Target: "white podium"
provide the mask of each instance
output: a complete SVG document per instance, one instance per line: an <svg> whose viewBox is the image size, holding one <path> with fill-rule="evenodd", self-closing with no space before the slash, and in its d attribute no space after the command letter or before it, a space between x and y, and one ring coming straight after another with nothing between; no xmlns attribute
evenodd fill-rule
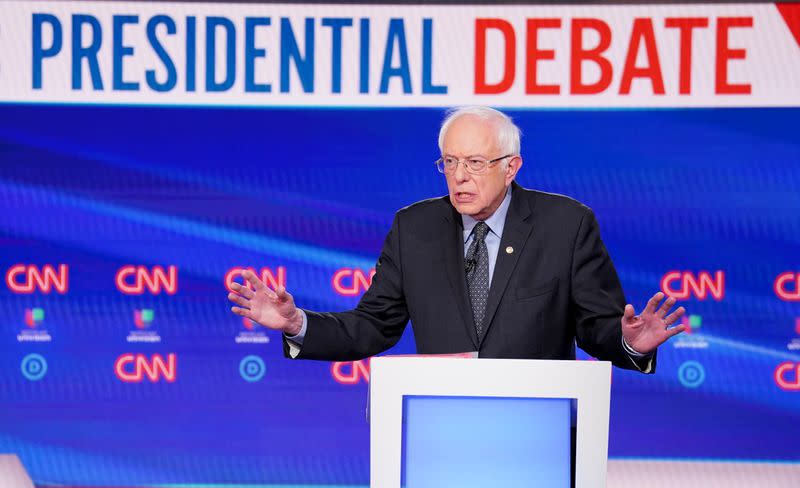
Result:
<svg viewBox="0 0 800 488"><path fill-rule="evenodd" d="M570 452L574 450L574 487L579 488L605 487L607 467L611 366L609 362L587 361L472 359L441 357L389 357L374 357L370 364L370 475L372 488L482 487L486 486L570 488L572 475Z"/></svg>
<svg viewBox="0 0 800 488"><path fill-rule="evenodd" d="M0 486L10 488L35 488L34 484L30 478L27 472L18 458L15 454L0 454Z"/></svg>

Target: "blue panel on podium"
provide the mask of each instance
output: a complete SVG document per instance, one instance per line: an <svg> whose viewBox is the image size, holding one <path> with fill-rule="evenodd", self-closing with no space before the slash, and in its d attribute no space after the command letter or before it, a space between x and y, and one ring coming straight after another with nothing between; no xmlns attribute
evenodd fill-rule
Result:
<svg viewBox="0 0 800 488"><path fill-rule="evenodd" d="M571 399L429 396L403 396L403 411L402 484L403 488L418 488L452 486L480 486L569 488L570 484L571 412Z"/></svg>

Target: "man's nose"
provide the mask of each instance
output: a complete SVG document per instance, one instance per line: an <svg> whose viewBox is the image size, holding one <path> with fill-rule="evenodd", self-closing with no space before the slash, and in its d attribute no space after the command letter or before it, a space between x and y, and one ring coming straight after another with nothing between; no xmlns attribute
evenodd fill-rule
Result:
<svg viewBox="0 0 800 488"><path fill-rule="evenodd" d="M456 166L454 173L454 175L456 182L461 183L467 181L469 178L469 174L466 170L466 166L463 162L459 161Z"/></svg>

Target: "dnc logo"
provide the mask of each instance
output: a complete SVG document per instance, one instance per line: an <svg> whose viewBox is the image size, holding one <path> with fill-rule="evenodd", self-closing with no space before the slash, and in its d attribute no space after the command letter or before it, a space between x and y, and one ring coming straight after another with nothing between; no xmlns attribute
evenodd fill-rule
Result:
<svg viewBox="0 0 800 488"><path fill-rule="evenodd" d="M46 375L48 367L47 362L43 356L39 354L32 353L27 355L22 359L20 367L22 373L25 378L31 381L39 381Z"/></svg>

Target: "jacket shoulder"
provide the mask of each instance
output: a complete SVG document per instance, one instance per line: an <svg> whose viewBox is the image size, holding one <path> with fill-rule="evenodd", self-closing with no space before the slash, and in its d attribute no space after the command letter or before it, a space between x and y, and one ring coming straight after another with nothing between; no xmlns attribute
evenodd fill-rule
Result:
<svg viewBox="0 0 800 488"><path fill-rule="evenodd" d="M583 203L571 197L562 194L546 192L537 190L522 189L522 194L534 205L531 205L537 213L548 215L555 218L568 219L582 219L588 215L593 215L592 209Z"/></svg>
<svg viewBox="0 0 800 488"><path fill-rule="evenodd" d="M405 222L414 223L419 223L430 220L432 218L445 216L447 212L453 212L449 201L449 197L446 195L444 196L427 199L416 202L400 209L396 213L396 219L401 219Z"/></svg>

